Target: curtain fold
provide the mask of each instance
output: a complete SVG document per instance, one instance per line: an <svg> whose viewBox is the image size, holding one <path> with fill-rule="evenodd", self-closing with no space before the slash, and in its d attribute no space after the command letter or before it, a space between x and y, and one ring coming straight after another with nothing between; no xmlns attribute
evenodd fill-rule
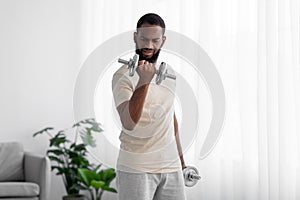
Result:
<svg viewBox="0 0 300 200"><path fill-rule="evenodd" d="M258 20L258 43L259 71L258 76L260 79L258 95L259 99L258 118L261 118L259 132L260 136L259 143L260 150L258 155L260 162L259 161L260 181L261 185L260 190L260 199L297 199L297 180L299 176L299 129L297 124L300 122L299 113L297 109L297 104L299 104L299 81L299 55L299 45L295 47L294 43L299 43L299 24L295 27L297 20L299 23L299 5L298 1L287 1L279 0L277 1L258 1L258 7L260 10ZM298 12L295 12L294 8L298 8Z"/></svg>

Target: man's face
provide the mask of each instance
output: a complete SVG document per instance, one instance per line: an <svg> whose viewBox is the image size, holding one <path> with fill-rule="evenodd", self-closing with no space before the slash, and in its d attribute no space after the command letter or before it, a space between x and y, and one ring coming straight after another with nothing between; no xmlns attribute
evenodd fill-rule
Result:
<svg viewBox="0 0 300 200"><path fill-rule="evenodd" d="M138 53L140 58L138 59L141 60L145 60L152 63L156 62L158 56L160 51L160 49L163 45L166 39L166 38L163 34L163 28L157 25L143 24L139 29L138 27L138 31L134 33L134 40L136 44L136 53Z"/></svg>

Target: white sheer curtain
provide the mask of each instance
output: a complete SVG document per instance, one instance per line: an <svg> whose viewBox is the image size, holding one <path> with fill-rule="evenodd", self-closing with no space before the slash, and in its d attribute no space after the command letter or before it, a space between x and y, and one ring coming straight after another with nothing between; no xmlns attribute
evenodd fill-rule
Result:
<svg viewBox="0 0 300 200"><path fill-rule="evenodd" d="M204 137L200 135L193 146L185 154L187 164L192 164L197 166L203 178L196 186L187 190L189 200L208 199L214 200L219 199L248 199L293 200L300 199L300 170L299 166L300 154L300 137L299 133L300 113L300 76L299 45L300 4L298 0L211 0L169 1L165 0L149 1L123 1L119 0L103 1L96 1L82 2L83 24L87 25L82 35L90 41L82 45L82 53L87 56L90 52L104 41L115 35L134 28L139 17L148 12L156 12L164 18L168 29L182 33L198 43L204 49L214 62L224 84L226 99L226 118L221 138L212 153L203 160L199 160L200 146Z"/></svg>

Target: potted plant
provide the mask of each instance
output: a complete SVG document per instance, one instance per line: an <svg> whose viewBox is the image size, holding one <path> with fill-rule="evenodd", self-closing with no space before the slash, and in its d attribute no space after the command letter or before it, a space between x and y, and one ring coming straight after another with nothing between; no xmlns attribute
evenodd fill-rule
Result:
<svg viewBox="0 0 300 200"><path fill-rule="evenodd" d="M91 200L101 200L104 191L108 191L116 193L118 192L115 189L110 187L111 182L116 176L115 170L113 168L109 168L101 170L100 169L101 165L100 165L93 169L87 168L82 168L78 169L78 173L81 181L83 185L81 186L84 188L89 191L90 197Z"/></svg>
<svg viewBox="0 0 300 200"><path fill-rule="evenodd" d="M95 119L86 119L76 123L70 128L63 130L58 131L56 134L52 135L53 127L48 127L40 131L36 132L33 136L34 137L41 134L47 134L50 138L49 150L48 148L47 153L50 160L52 161L51 166L52 171L56 169L57 175L61 175L63 180L67 195L62 198L65 200L71 199L82 200L86 198L78 192L83 189L80 178L78 174L78 168L87 168L92 167L87 158L87 146L95 147L95 141L93 137L93 133L99 133L103 131L100 124L95 121ZM75 133L74 140L70 141L67 137L67 133L71 131ZM78 136L81 136L82 142L78 142Z"/></svg>

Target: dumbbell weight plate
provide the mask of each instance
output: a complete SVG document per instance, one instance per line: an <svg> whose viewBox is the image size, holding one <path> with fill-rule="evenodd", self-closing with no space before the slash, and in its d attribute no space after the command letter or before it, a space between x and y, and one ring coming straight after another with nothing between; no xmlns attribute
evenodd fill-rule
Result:
<svg viewBox="0 0 300 200"><path fill-rule="evenodd" d="M198 181L201 178L197 179L193 178L190 176L195 175L199 176L199 172L198 171L195 167L191 166L187 166L189 167L186 167L183 171L185 186L190 187L194 186Z"/></svg>
<svg viewBox="0 0 300 200"><path fill-rule="evenodd" d="M166 63L162 62L160 65L159 70L157 70L156 75L156 84L157 84L159 85L165 78L164 74L166 73Z"/></svg>
<svg viewBox="0 0 300 200"><path fill-rule="evenodd" d="M133 58L132 60L131 58L129 65L128 64L129 72L129 76L134 76L134 74L138 66L139 55L137 54L135 54Z"/></svg>

